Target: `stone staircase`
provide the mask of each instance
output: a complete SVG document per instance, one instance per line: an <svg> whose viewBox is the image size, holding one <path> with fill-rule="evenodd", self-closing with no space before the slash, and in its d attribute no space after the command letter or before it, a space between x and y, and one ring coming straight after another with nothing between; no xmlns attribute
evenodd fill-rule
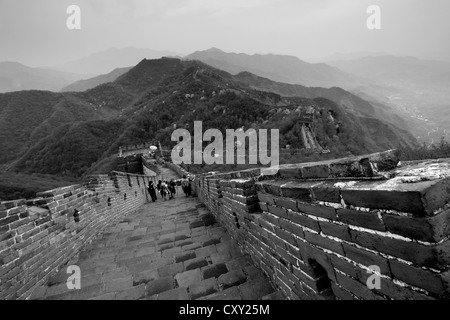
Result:
<svg viewBox="0 0 450 320"><path fill-rule="evenodd" d="M230 237L225 228L218 225L208 210L195 198L187 198L179 192L175 199L165 201L160 199L155 203L150 203L141 208L138 212L127 217L106 230L101 238L81 253L78 258L70 262L55 276L50 278L46 285L36 289L30 299L73 300L98 299L114 300L135 299L158 300L192 300L196 299L217 300L229 299L233 300L284 299L280 292L275 292L268 279L253 263L249 256L244 254ZM66 282L70 275L66 272L69 265L79 266L81 271L81 290L68 290ZM174 172L166 168L160 168L163 179L178 178Z"/></svg>

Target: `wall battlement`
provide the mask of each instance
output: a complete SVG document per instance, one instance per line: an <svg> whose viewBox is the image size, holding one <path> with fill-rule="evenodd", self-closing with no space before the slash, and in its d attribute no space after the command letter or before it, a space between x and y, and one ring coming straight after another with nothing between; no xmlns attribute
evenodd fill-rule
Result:
<svg viewBox="0 0 450 320"><path fill-rule="evenodd" d="M0 202L0 299L25 299L31 294L34 287L44 283L83 249L101 234L106 227L130 214L147 202L147 196L146 187L152 179L156 182L159 177L152 177L114 172L109 175L98 175L88 177L83 185L76 185L43 192L37 194L38 198L30 200L21 200Z"/></svg>
<svg viewBox="0 0 450 320"><path fill-rule="evenodd" d="M450 299L450 159L409 162L398 165L399 161L394 151L370 155L315 163L306 163L280 166L279 170L257 169L214 175L196 175L193 190L231 235L282 292L291 299ZM160 178L114 172L109 175L89 176L84 183L39 193L37 199L0 202L0 299L27 299L35 287L45 282L101 234L106 227L136 210L147 202L146 187L151 179L156 182ZM366 283L373 274L373 265L379 269L380 288L371 290ZM175 164L165 164L182 176L189 173Z"/></svg>
<svg viewBox="0 0 450 320"><path fill-rule="evenodd" d="M450 295L450 239L450 159L411 162L399 165L395 152L390 151L373 155L316 163L281 166L278 172L257 169L218 175L197 175L195 182L198 196L208 206L215 216L228 230L233 237L289 299L448 299ZM369 289L366 282L374 273L373 265L378 268L379 289Z"/></svg>

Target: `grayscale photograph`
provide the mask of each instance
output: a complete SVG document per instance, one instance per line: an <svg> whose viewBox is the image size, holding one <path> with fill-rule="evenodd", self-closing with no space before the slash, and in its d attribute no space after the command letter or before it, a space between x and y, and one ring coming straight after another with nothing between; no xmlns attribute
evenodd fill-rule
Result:
<svg viewBox="0 0 450 320"><path fill-rule="evenodd" d="M279 319L284 312L296 312L312 300L332 301L345 300L449 300L450 287L450 1L443 0L0 0L0 300L157 300L149 305L172 318L194 316L201 318L227 318L237 314Z"/></svg>

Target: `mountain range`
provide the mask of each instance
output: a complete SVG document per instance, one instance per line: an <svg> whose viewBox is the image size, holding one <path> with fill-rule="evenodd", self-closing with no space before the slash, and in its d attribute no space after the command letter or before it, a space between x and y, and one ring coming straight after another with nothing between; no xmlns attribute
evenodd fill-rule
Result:
<svg viewBox="0 0 450 320"><path fill-rule="evenodd" d="M68 62L62 65L42 67L37 68L26 66L17 62L0 62L0 93L27 90L45 90L57 92L60 91L83 91L94 88L96 86L108 82L113 81L137 64L144 58L151 59L156 59L165 56L176 56L174 52L129 47L120 49L114 48L99 52L83 58Z"/></svg>
<svg viewBox="0 0 450 320"><path fill-rule="evenodd" d="M85 77L89 77L89 74L83 75L75 73L71 73L44 68L32 68L16 62L0 62L0 93L34 89L54 91L58 91L68 85Z"/></svg>
<svg viewBox="0 0 450 320"><path fill-rule="evenodd" d="M101 75L88 79L80 80L69 85L61 89L62 92L66 92L70 91L75 92L80 92L88 90L105 83L115 81L119 77L130 70L132 67L126 67L124 68L118 68L109 73Z"/></svg>
<svg viewBox="0 0 450 320"><path fill-rule="evenodd" d="M257 54L253 55L228 53L216 48L212 48L204 51L198 51L188 55L183 58L185 60L196 60L201 61L211 66L228 72L235 75L241 72L247 72L279 82L329 88L335 86L346 88L353 88L363 82L363 79L342 71L336 68L323 63L312 64L301 60L294 56L276 55L263 55ZM161 57L161 52L152 53L136 51L129 49L115 50L111 50L88 57L77 62L78 66L73 69L80 70L98 70L95 68L87 68L82 66L86 65L89 66L98 65L98 60L107 61L111 61L110 66L117 65L125 65L117 56L128 57L129 66L135 65L133 59L137 60L140 57L148 58L153 55L157 58ZM79 81L62 89L62 91L82 91L93 88L97 85L114 80L131 68L118 68L112 72L89 79Z"/></svg>
<svg viewBox="0 0 450 320"><path fill-rule="evenodd" d="M378 106L377 110L384 110L384 119L392 118L395 123L402 128L411 131L420 141L435 142L447 133L450 116L449 105L450 94L448 89L450 82L449 62L425 60L406 56L393 56L382 53L372 53L336 54L328 58L326 63L311 64L292 56L228 53L215 48L203 51L198 51L182 58L186 60L197 60L235 75L241 72L249 72L265 78L284 83L326 88L340 87ZM76 83L63 89L63 91L81 91L92 88L101 83L113 81L128 69L118 69L109 74ZM332 60L338 58L342 60Z"/></svg>
<svg viewBox="0 0 450 320"><path fill-rule="evenodd" d="M450 62L435 61L418 59L414 57L400 57L386 55L382 56L371 56L357 59L329 61L326 63L346 72L362 77L372 79L392 85L417 86L426 87L432 85L450 85Z"/></svg>
<svg viewBox="0 0 450 320"><path fill-rule="evenodd" d="M119 146L131 143L159 140L164 145L173 145L170 138L174 128L185 128L193 132L194 120L203 121L204 128L216 128L223 131L229 128L275 128L280 130L282 146L290 145L296 148L303 148L305 143L299 135L303 125L308 127L320 147L330 151L330 156L350 155L384 150L403 145L414 145L418 142L393 119L389 119L378 107L340 88L308 88L303 86L280 83L246 72L233 75L198 61L190 61L171 58L149 60L145 59L112 82L108 82L83 92L69 92L25 91L0 94L0 163L6 169L20 172L65 175L77 177L94 172L106 172L110 170ZM313 116L313 123L305 125L302 121L307 113Z"/></svg>
<svg viewBox="0 0 450 320"><path fill-rule="evenodd" d="M208 50L195 52L185 57L188 60L198 60L219 69L235 74L246 71L271 80L291 84L299 84L304 86L329 88L335 86L346 88L351 88L358 84L363 80L351 74L344 72L339 69L323 63L316 63L314 64L303 61L298 58L293 56L268 54L268 55L257 54L253 55L232 53L227 53L216 48L212 48Z"/></svg>
<svg viewBox="0 0 450 320"><path fill-rule="evenodd" d="M128 47L126 48L112 48L72 61L66 63L62 65L54 66L52 68L62 71L99 75L106 74L118 68L123 68L135 66L143 59L157 59L166 56L176 56L176 53L169 51L162 51L143 48Z"/></svg>
<svg viewBox="0 0 450 320"><path fill-rule="evenodd" d="M409 124L409 128L421 141L436 142L448 133L450 120L450 66L450 62L418 59L413 57L374 56L351 60L329 61L328 64L350 73L367 79L371 79L373 83L369 85L364 84L351 91L372 101L375 100L398 110Z"/></svg>
<svg viewBox="0 0 450 320"><path fill-rule="evenodd" d="M198 51L183 58L143 59L134 67L127 66L128 60L116 48L66 65L84 71L103 58L106 62L95 71L107 71L95 77L80 79L80 75L43 68L31 68L15 63L0 63L2 77L21 75L30 82L43 74L59 87L43 88L50 91L27 90L0 94L0 168L21 172L63 175L78 177L94 172L105 172L113 168L114 157L119 145L157 139L167 145L171 145L170 136L174 127L190 127L195 120L202 120L206 126L223 129L243 127L280 129L282 146L290 145L296 148L303 148L301 118L308 112L314 114L313 143L332 152L329 156L341 156L383 150L400 146L416 146L417 136L436 140L448 126L450 115L447 85L450 72L449 63L411 58L380 55L361 58L330 61L326 64L310 64L292 56L274 55L253 55L229 53L214 48L204 51ZM148 54L162 55L162 52L144 51ZM61 80L63 76L72 77L70 82ZM127 51L138 54L133 47Z"/></svg>

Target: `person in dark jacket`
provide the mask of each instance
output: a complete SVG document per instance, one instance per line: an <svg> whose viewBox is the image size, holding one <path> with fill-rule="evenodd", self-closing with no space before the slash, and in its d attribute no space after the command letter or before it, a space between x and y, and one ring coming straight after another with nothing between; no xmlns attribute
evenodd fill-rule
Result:
<svg viewBox="0 0 450 320"><path fill-rule="evenodd" d="M176 184L174 180L175 179L170 179L172 180L168 183L168 187L170 194L170 199L173 199L175 197L176 191Z"/></svg>
<svg viewBox="0 0 450 320"><path fill-rule="evenodd" d="M148 189L148 191L151 197L153 202L155 202L157 200L156 191L153 183L152 180L149 184Z"/></svg>
<svg viewBox="0 0 450 320"><path fill-rule="evenodd" d="M186 175L183 175L183 177L181 181L182 188L184 193L185 193L186 197L189 197L191 194L191 182Z"/></svg>

